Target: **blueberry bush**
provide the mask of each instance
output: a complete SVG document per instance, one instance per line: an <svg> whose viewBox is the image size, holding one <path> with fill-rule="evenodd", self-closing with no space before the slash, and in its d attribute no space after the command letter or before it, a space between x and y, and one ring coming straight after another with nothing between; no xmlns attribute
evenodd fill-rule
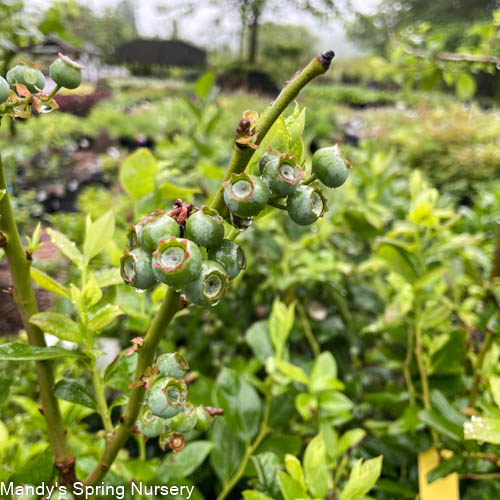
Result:
<svg viewBox="0 0 500 500"><path fill-rule="evenodd" d="M15 65L0 83L0 112L4 120L26 119L18 131L26 145L17 158L54 143L65 147L69 137L82 131L97 142L97 123L135 140L133 152L115 162L111 150L106 153L110 179L120 179L104 188L89 187L78 196L78 212L50 217L36 225L19 210L22 187L16 179L15 155L7 152L0 179L0 256L8 262L12 284L7 290L18 307L25 332L0 342L0 481L25 487L29 499L30 488L45 483L60 489L50 498L79 498L82 483L103 499L102 486L126 487L125 498L141 498L129 489L130 484L195 487L191 496L181 492L178 498L267 500L332 499L346 500L415 498L440 478L458 473L461 499L498 499L500 470L500 385L498 332L500 259L498 180L462 174L477 194L473 206L463 205L464 183L447 187L445 172L433 173L418 145L428 145L438 165L450 160L445 141L413 122L412 141L399 130L372 130L372 123L398 128L383 116L388 110L366 111L364 136L355 143L332 130L336 120L327 114L328 87L306 88L304 100L313 115L297 102L299 91L330 68L332 51L317 57L285 84L279 96L266 107L258 98L252 111L235 97L240 120L216 93L213 74L205 74L190 90L167 102L152 88L147 104L138 99L136 112L124 119L123 111L136 91L97 106L86 119L55 112L57 92L79 87L82 67L62 55L48 69L57 87L46 95L42 68L27 64ZM436 452L436 463L419 476L419 460L427 451ZM60 253L56 265L38 258L39 252L49 245ZM51 308L40 311L36 302L42 289L50 293ZM487 126L487 139L495 135L497 123L491 115L480 116ZM136 137L140 129L154 142L152 152ZM156 498L150 489L142 498Z"/></svg>

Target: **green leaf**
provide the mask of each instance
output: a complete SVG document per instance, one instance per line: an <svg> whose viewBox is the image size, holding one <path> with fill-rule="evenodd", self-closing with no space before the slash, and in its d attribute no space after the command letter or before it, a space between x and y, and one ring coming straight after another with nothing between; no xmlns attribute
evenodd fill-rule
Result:
<svg viewBox="0 0 500 500"><path fill-rule="evenodd" d="M86 235L83 250L87 263L94 257L101 252L112 238L114 233L115 223L114 211L108 211L95 221L90 223L87 227Z"/></svg>
<svg viewBox="0 0 500 500"><path fill-rule="evenodd" d="M137 458L135 459L130 459L122 462L130 476L132 478L137 482L151 483L156 479L158 471L159 464L159 460L156 458L148 458L148 460L144 460Z"/></svg>
<svg viewBox="0 0 500 500"><path fill-rule="evenodd" d="M295 405L298 412L305 421L307 421L311 419L318 406L318 402L316 397L312 394L308 393L301 393L296 396L295 401Z"/></svg>
<svg viewBox="0 0 500 500"><path fill-rule="evenodd" d="M337 445L336 454L338 457L344 453L349 449L356 445L366 436L366 432L362 429L359 428L346 431L341 437L338 441Z"/></svg>
<svg viewBox="0 0 500 500"><path fill-rule="evenodd" d="M248 173L258 173L258 164L261 157L269 148L272 150L276 150L282 153L287 153L290 139L284 118L282 114L275 122L264 138L259 147L252 156L247 168Z"/></svg>
<svg viewBox="0 0 500 500"><path fill-rule="evenodd" d="M431 404L434 410L435 410L455 428L459 431L467 420L465 416L450 403L442 393L439 390L435 389L431 391Z"/></svg>
<svg viewBox="0 0 500 500"><path fill-rule="evenodd" d="M279 490L276 479L277 473L282 467L279 457L273 451L268 451L252 455L251 459L257 473L259 489L270 494L275 498L279 495Z"/></svg>
<svg viewBox="0 0 500 500"><path fill-rule="evenodd" d="M277 298L276 298L273 304L268 326L271 340L276 351L276 357L281 360L283 348L286 342L294 322L295 315L294 314L294 304L292 304L288 307Z"/></svg>
<svg viewBox="0 0 500 500"><path fill-rule="evenodd" d="M318 395L318 401L320 410L330 416L339 416L344 414L350 411L353 406L352 401L346 396L343 393L331 390L333 391L324 391Z"/></svg>
<svg viewBox="0 0 500 500"><path fill-rule="evenodd" d="M318 392L330 389L343 389L344 385L337 379L337 365L333 355L329 352L323 352L316 359L310 376L311 386L311 392Z"/></svg>
<svg viewBox="0 0 500 500"><path fill-rule="evenodd" d="M162 197L169 200L174 200L180 198L186 201L192 201L194 194L201 193L200 189L196 188L190 188L177 186L169 182L165 182L160 186L159 191Z"/></svg>
<svg viewBox="0 0 500 500"><path fill-rule="evenodd" d="M40 347L27 345L19 343L6 343L0 345L0 360L23 361L32 360L36 361L61 358L65 358L69 356L80 356L80 353L55 346L49 347Z"/></svg>
<svg viewBox="0 0 500 500"><path fill-rule="evenodd" d="M300 483L291 477L283 471L278 471L278 481L280 488L282 494L285 500L297 500L310 499L310 498L305 489Z"/></svg>
<svg viewBox="0 0 500 500"><path fill-rule="evenodd" d="M53 392L57 398L61 399L92 409L96 409L96 402L93 394L88 390L87 386L78 380L70 379L61 379L53 386Z"/></svg>
<svg viewBox="0 0 500 500"><path fill-rule="evenodd" d="M99 309L92 315L90 316L89 325L89 329L93 332L99 332L111 323L117 317L124 314L124 311L117 305L107 304Z"/></svg>
<svg viewBox="0 0 500 500"><path fill-rule="evenodd" d="M293 120L287 121L289 137L289 145L291 149L294 145L300 138L304 130L305 122L305 116L306 110L304 107L297 116Z"/></svg>
<svg viewBox="0 0 500 500"><path fill-rule="evenodd" d="M417 280L418 276L410 257L407 251L398 245L384 241L384 243L379 246L377 252L378 256L384 259L387 263L391 271L399 274L405 278L408 283L413 283Z"/></svg>
<svg viewBox="0 0 500 500"><path fill-rule="evenodd" d="M247 441L253 438L258 432L261 414L261 402L257 392L246 380L231 369L224 368L217 378L216 385L216 405L224 409L224 418L230 430L243 440Z"/></svg>
<svg viewBox="0 0 500 500"><path fill-rule="evenodd" d="M241 461L245 451L245 443L239 439L237 435L231 432L223 418L217 418L212 425L210 434L212 443L215 445L210 455L210 463L216 474L222 483L226 485L236 471Z"/></svg>
<svg viewBox="0 0 500 500"><path fill-rule="evenodd" d="M31 277L40 287L53 293L55 293L65 297L71 300L71 294L68 288L58 282L43 272L31 266L30 269L30 273Z"/></svg>
<svg viewBox="0 0 500 500"><path fill-rule="evenodd" d="M120 273L120 269L117 267L94 272L94 276L100 289L101 288L109 287L110 286L122 284L123 280Z"/></svg>
<svg viewBox="0 0 500 500"><path fill-rule="evenodd" d="M0 419L0 459L2 459L4 453L8 446L9 434L9 432L7 427Z"/></svg>
<svg viewBox="0 0 500 500"><path fill-rule="evenodd" d="M466 422L463 427L465 439L472 439L494 444L500 444L500 418L487 418L474 416L472 419Z"/></svg>
<svg viewBox="0 0 500 500"><path fill-rule="evenodd" d="M455 83L455 89L457 94L460 99L466 100L471 98L475 94L476 88L476 84L474 78L467 73L461 73Z"/></svg>
<svg viewBox="0 0 500 500"><path fill-rule="evenodd" d="M84 256L76 246L76 244L70 240L63 234L51 228L47 228L47 233L49 234L51 241L57 248L79 268L82 269L84 264Z"/></svg>
<svg viewBox="0 0 500 500"><path fill-rule="evenodd" d="M157 161L150 151L144 148L140 148L129 156L124 162L121 167L119 176L122 187L129 195L136 199L140 199L155 190L155 179L158 169Z"/></svg>
<svg viewBox="0 0 500 500"><path fill-rule="evenodd" d="M0 373L0 411L4 403L9 398L10 388L14 380L13 374ZM0 353L3 346L0 344ZM8 344L3 344L6 345Z"/></svg>
<svg viewBox="0 0 500 500"><path fill-rule="evenodd" d="M90 276L82 291L83 299L88 309L96 304L97 304L102 297L102 292L93 274L90 274Z"/></svg>
<svg viewBox="0 0 500 500"><path fill-rule="evenodd" d="M383 456L379 456L363 463L363 459L359 459L356 463L351 472L348 482L342 491L339 500L361 500L370 490L375 484L381 472Z"/></svg>
<svg viewBox="0 0 500 500"><path fill-rule="evenodd" d="M490 380L490 388L493 395L494 400L498 408L500 409L500 377L492 377Z"/></svg>
<svg viewBox="0 0 500 500"><path fill-rule="evenodd" d="M279 371L289 378L295 381L303 384L309 387L309 378L303 369L298 366L292 364L284 361L276 360L275 364Z"/></svg>
<svg viewBox="0 0 500 500"><path fill-rule="evenodd" d="M436 411L434 410L423 410L418 413L418 417L420 421L428 425L440 433L448 437L453 440L458 441L462 441L463 437L463 430L461 426L454 424L445 418Z"/></svg>
<svg viewBox="0 0 500 500"><path fill-rule="evenodd" d="M270 339L267 321L258 321L251 326L245 333L245 341L251 348L255 356L263 363L265 363L267 359L274 356L274 351Z"/></svg>
<svg viewBox="0 0 500 500"><path fill-rule="evenodd" d="M121 352L119 356L105 369L104 380L106 384L115 389L123 391L127 391L129 385L134 376L136 368L138 356L136 352L128 356L125 352Z"/></svg>
<svg viewBox="0 0 500 500"><path fill-rule="evenodd" d="M50 312L41 312L43 313L38 313L30 317L30 322L36 325L45 332L53 335L62 340L77 342L83 342L83 335L78 326L74 321L60 313Z"/></svg>
<svg viewBox="0 0 500 500"><path fill-rule="evenodd" d="M303 462L304 462L304 469L305 479L308 490L314 497L323 498L325 497L328 490L328 469L326 463L326 451L324 441L321 433L320 433L310 441L305 451Z"/></svg>
<svg viewBox="0 0 500 500"><path fill-rule="evenodd" d="M244 490L242 493L244 500L273 500L272 498L257 491L251 490Z"/></svg>
<svg viewBox="0 0 500 500"><path fill-rule="evenodd" d="M43 483L50 483L53 477L54 465L54 455L50 447L42 452L30 457L9 479L9 481L15 484L29 484L35 486L41 485Z"/></svg>
<svg viewBox="0 0 500 500"><path fill-rule="evenodd" d="M182 478L187 477L195 471L202 463L213 449L214 443L207 441L195 441L187 444L183 450L177 453L173 453L169 454L160 467L157 474L162 478L162 482L174 478Z"/></svg>
<svg viewBox="0 0 500 500"><path fill-rule="evenodd" d="M211 72L207 72L198 79L195 83L194 88L195 86L195 91L198 97L203 100L210 94L214 86L215 82L215 75Z"/></svg>
<svg viewBox="0 0 500 500"><path fill-rule="evenodd" d="M286 470L291 477L298 482L305 488L305 480L303 471L302 466L299 459L295 456L288 453L285 457L285 466Z"/></svg>

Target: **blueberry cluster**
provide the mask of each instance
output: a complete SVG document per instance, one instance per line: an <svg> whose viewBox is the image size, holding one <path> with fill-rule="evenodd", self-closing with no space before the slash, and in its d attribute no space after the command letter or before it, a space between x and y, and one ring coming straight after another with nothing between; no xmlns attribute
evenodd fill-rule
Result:
<svg viewBox="0 0 500 500"><path fill-rule="evenodd" d="M130 226L127 237L128 248L121 260L121 275L126 283L140 289L147 289L160 282L182 291L187 301L202 306L216 304L226 292L229 282L236 277L245 266L245 256L240 246L224 237L225 232L223 219L215 209L204 206L199 209L191 206L182 206L186 219L175 213L179 206L169 214L162 210L157 210L143 219L137 224Z"/></svg>
<svg viewBox="0 0 500 500"><path fill-rule="evenodd" d="M183 356L178 353L168 353L159 356L157 360L158 373L146 395L146 404L142 409L137 422L137 427L140 432L147 437L167 436L171 448L179 449L184 443L183 434L194 430L202 432L207 430L218 410L202 406L195 407L190 403L186 403L187 388L183 379L189 367Z"/></svg>
<svg viewBox="0 0 500 500"><path fill-rule="evenodd" d="M45 77L40 68L33 64L28 64L20 63L11 68L7 73L6 79L0 76L0 103L6 102L10 95L10 88L14 88L18 85L23 85L32 94L42 93L45 85ZM66 56L59 54L59 57L50 65L49 74L58 87L62 87L70 89L75 89L80 85L82 78L82 71L83 67Z"/></svg>
<svg viewBox="0 0 500 500"><path fill-rule="evenodd" d="M323 215L326 210L326 200L318 183L313 181L317 179L327 187L335 188L341 186L347 179L349 172L348 165L339 147L336 145L332 147L323 148L315 152L312 159L312 176L304 181L305 174L303 169L298 163L296 158L290 154L265 153L259 162L260 170L260 177L245 173L233 174L224 186L224 200L231 214L240 218L252 218L259 214L268 204L285 208L292 220L301 225L310 225ZM280 203L286 199L286 206Z"/></svg>
<svg viewBox="0 0 500 500"><path fill-rule="evenodd" d="M162 282L182 292L186 300L200 306L215 305L226 292L229 284L245 267L245 256L241 247L231 240L225 238L224 220L216 210L207 206L197 208L178 200L172 211L157 210L130 227L127 234L127 249L121 259L121 274L125 283L143 290ZM335 145L315 152L312 159L312 176L304 181L304 171L293 155L265 152L260 161L260 177L245 173L233 174L224 185L224 200L229 210L234 227L244 227L269 204L286 209L292 220L301 225L313 224L326 210L326 200L316 179L326 186L333 188L341 186L347 179L349 172L348 165L339 147ZM286 199L286 205L279 204Z"/></svg>

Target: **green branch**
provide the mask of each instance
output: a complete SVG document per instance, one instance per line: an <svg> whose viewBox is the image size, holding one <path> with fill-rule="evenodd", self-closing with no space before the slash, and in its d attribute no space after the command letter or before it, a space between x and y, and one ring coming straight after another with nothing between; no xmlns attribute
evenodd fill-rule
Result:
<svg viewBox="0 0 500 500"><path fill-rule="evenodd" d="M23 247L12 209L4 170L0 156L0 190L5 190L5 194L0 201L0 230L12 280L13 286L12 294L19 311L31 346L46 347L43 331L29 321L31 316L38 313L38 308L30 276L30 262ZM66 438L66 431L57 400L52 391L54 380L52 361L35 361L43 413L47 426L49 441L54 452L61 483L66 484L75 482L74 464L75 459Z"/></svg>
<svg viewBox="0 0 500 500"><path fill-rule="evenodd" d="M140 385L132 389L125 412L121 419L121 423L116 427L107 441L103 454L97 466L84 481L85 485L94 485L100 482L110 468L118 453L124 445L132 431L139 413L144 396L144 386ZM179 298L181 294L170 287L157 314L144 338L144 342L138 350L138 361L134 381L139 383L149 367L153 364L157 348L163 334L177 312L180 308Z"/></svg>
<svg viewBox="0 0 500 500"><path fill-rule="evenodd" d="M277 99L267 108L258 121L255 127L255 133L257 136L256 145L260 145L268 131L290 103L297 97L301 89L310 82L314 78L323 74L327 71L334 56L333 50L314 58L310 62L302 71L294 76L290 81L285 83L285 85ZM225 182L229 179L232 173L240 173L244 171L255 151L254 149L240 145L235 143L233 156L229 167L225 176ZM222 216L227 215L227 209L224 202L223 195L224 187L222 184L212 201L211 206L217 209Z"/></svg>

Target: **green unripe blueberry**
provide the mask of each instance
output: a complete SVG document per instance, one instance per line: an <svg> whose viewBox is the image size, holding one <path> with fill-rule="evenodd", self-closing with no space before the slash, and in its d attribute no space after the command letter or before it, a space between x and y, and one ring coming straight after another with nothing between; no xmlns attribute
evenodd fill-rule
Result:
<svg viewBox="0 0 500 500"><path fill-rule="evenodd" d="M289 195L295 191L304 176L304 172L293 157L285 154L277 158L270 159L266 164L263 170L262 177L272 193L283 197Z"/></svg>
<svg viewBox="0 0 500 500"><path fill-rule="evenodd" d="M142 408L136 424L138 429L140 433L147 437L153 438L165 433L166 431L166 425L167 421L165 419L158 416L154 415L149 407L146 406Z"/></svg>
<svg viewBox="0 0 500 500"><path fill-rule="evenodd" d="M295 192L288 196L287 201L287 207L288 213L293 221L300 225L310 225L323 215L326 210L326 201L323 195L319 189L312 185L300 185Z"/></svg>
<svg viewBox="0 0 500 500"><path fill-rule="evenodd" d="M221 246L215 249L210 249L208 253L208 258L221 264L228 275L230 280L233 280L240 272L246 268L246 257L241 247L233 241L227 239L223 239Z"/></svg>
<svg viewBox="0 0 500 500"><path fill-rule="evenodd" d="M1 76L0 77L0 103L4 102L8 99L9 95L10 89L9 83Z"/></svg>
<svg viewBox="0 0 500 500"><path fill-rule="evenodd" d="M201 405L195 408L195 412L197 417L197 422L195 428L198 431L203 432L207 430L210 426L214 418L212 415L210 415L204 406Z"/></svg>
<svg viewBox="0 0 500 500"><path fill-rule="evenodd" d="M139 247L129 251L125 251L120 260L120 270L122 278L126 284L133 286L138 289L144 290L150 288L156 284L156 279L152 267L152 262L151 255Z"/></svg>
<svg viewBox="0 0 500 500"><path fill-rule="evenodd" d="M186 403L185 407L182 412L179 413L166 421L168 429L171 432L185 433L189 432L194 429L197 423L197 415L193 406L192 403Z"/></svg>
<svg viewBox="0 0 500 500"><path fill-rule="evenodd" d="M334 188L341 186L347 179L349 175L349 168L348 163L345 158L337 143L335 146L323 148L318 150L313 154L312 161L312 171L323 184L329 187Z"/></svg>
<svg viewBox="0 0 500 500"><path fill-rule="evenodd" d="M224 196L224 200L227 206L232 213L240 217L246 218L255 216L266 207L269 197L269 190L263 181L257 177L244 172L240 174L232 174L229 180L225 183Z"/></svg>
<svg viewBox="0 0 500 500"><path fill-rule="evenodd" d="M264 169L269 161L273 160L277 160L279 157L279 155L273 154L269 152L265 152L261 157L259 161L259 169L261 174L262 174Z"/></svg>
<svg viewBox="0 0 500 500"><path fill-rule="evenodd" d="M185 298L193 303L201 306L212 305L216 305L225 293L226 293L229 281L229 275L221 264L215 261L207 260L202 262L200 274L198 279L187 286L184 291Z"/></svg>
<svg viewBox="0 0 500 500"><path fill-rule="evenodd" d="M148 399L148 405L152 413L157 416L168 419L180 413L184 408L186 402L187 390L186 385L182 382L174 378L160 377L153 384L150 391Z"/></svg>
<svg viewBox="0 0 500 500"><path fill-rule="evenodd" d="M220 245L224 237L224 223L222 218L215 209L204 206L202 208L191 215L186 221L185 234L187 238L193 240L197 245L209 248L216 247Z"/></svg>
<svg viewBox="0 0 500 500"><path fill-rule="evenodd" d="M34 500L38 499L38 495L29 493L31 492L35 487L31 485L24 485L23 488L23 493L19 494L13 494L12 497L13 500Z"/></svg>
<svg viewBox="0 0 500 500"><path fill-rule="evenodd" d="M82 78L82 71L83 67L66 56L65 56L60 53L58 58L50 65L49 70L50 76L55 83L60 86L69 89L75 89L81 84Z"/></svg>
<svg viewBox="0 0 500 500"><path fill-rule="evenodd" d="M75 498L73 494L69 490L64 493L59 490L57 490L51 495L50 500L74 500Z"/></svg>
<svg viewBox="0 0 500 500"><path fill-rule="evenodd" d="M177 352L167 353L158 356L157 363L160 374L166 377L171 377L179 379L184 377L185 373L189 370L189 366L186 360L181 354Z"/></svg>
<svg viewBox="0 0 500 500"><path fill-rule="evenodd" d="M9 84L13 86L17 84L25 85L28 90L32 93L36 93L40 91L36 89L44 90L45 82L45 77L40 69L22 64L15 66L9 70L6 76Z"/></svg>
<svg viewBox="0 0 500 500"><path fill-rule="evenodd" d="M138 223L129 227L127 234L127 246L130 248L140 247L150 253L156 250L158 245L158 240L166 240L173 236L177 238L180 234L180 229L178 223L163 210L159 209L145 217Z"/></svg>
<svg viewBox="0 0 500 500"><path fill-rule="evenodd" d="M172 236L169 240L159 240L157 249L153 254L152 264L154 273L157 279L162 282L177 289L181 289L197 279L201 270L202 256L198 246L193 242L187 239L176 238Z"/></svg>

